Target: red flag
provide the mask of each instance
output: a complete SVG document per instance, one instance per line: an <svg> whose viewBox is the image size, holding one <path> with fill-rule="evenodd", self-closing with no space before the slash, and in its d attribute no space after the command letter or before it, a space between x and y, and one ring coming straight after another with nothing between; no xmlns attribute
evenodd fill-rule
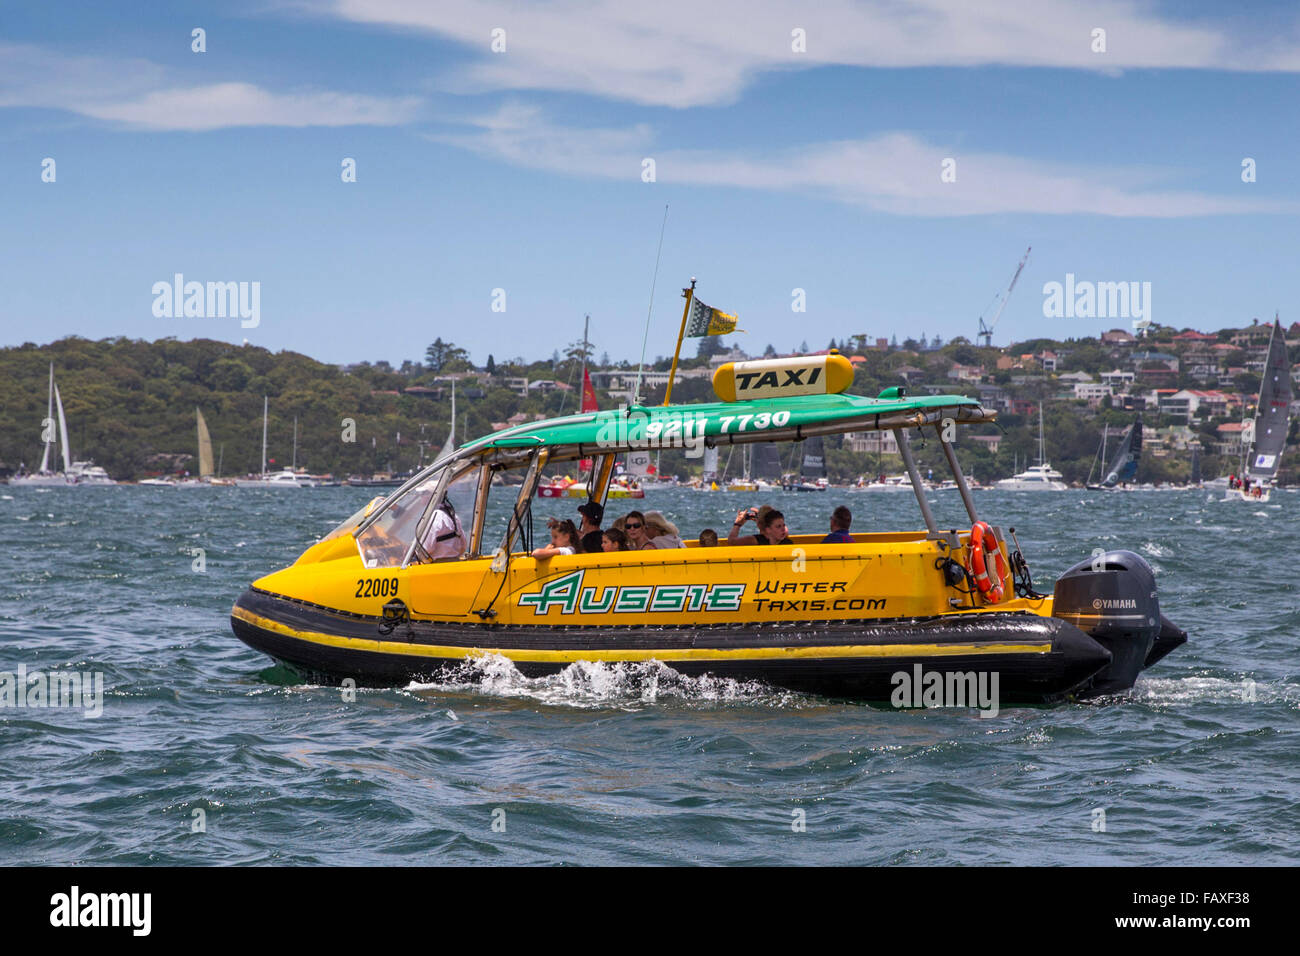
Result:
<svg viewBox="0 0 1300 956"><path fill-rule="evenodd" d="M583 393L581 407L581 412L593 412L598 410L598 404L594 388L592 384L588 370L584 369ZM580 472L585 473L590 472L593 466L593 460L588 458L580 460L579 465Z"/></svg>

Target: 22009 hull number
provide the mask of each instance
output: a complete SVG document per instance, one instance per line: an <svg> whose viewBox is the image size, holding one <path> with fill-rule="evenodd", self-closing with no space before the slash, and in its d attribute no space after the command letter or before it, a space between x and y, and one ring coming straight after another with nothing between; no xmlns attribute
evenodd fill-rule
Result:
<svg viewBox="0 0 1300 956"><path fill-rule="evenodd" d="M394 597L398 595L398 578L377 578L375 579L359 579L355 596L359 598L370 597Z"/></svg>

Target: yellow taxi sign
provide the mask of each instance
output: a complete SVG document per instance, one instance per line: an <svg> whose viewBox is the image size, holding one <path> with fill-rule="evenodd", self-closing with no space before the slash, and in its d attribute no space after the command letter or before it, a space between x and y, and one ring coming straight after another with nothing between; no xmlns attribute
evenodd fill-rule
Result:
<svg viewBox="0 0 1300 956"><path fill-rule="evenodd" d="M726 402L842 392L853 383L854 371L851 361L832 349L829 354L748 361L722 364L713 375L713 388L719 399Z"/></svg>

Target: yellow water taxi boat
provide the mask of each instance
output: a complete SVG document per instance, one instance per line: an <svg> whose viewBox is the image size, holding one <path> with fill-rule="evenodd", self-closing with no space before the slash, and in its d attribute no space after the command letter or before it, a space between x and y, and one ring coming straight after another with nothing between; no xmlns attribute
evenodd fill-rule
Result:
<svg viewBox="0 0 1300 956"><path fill-rule="evenodd" d="M775 686L866 700L890 700L901 674L955 676L996 673L1002 700L1051 701L1128 689L1139 674L1187 638L1161 615L1150 566L1133 552L1116 551L1084 561L1060 577L1051 596L1035 592L1026 561L999 526L981 521L952 447L956 427L992 421L995 414L962 395L910 396L897 387L872 398L844 393L854 374L846 359L832 355L722 365L714 377L717 403L599 411L519 425L469 442L349 519L287 567L256 580L235 602L230 619L239 639L315 681L380 685L437 680L480 658L499 654L528 677L554 673L576 662L659 662L685 674L765 681ZM632 450L800 441L811 436L892 429L919 505L922 529L852 534L851 543L821 543L822 535L796 535L783 544L684 548L534 557L534 500L543 469L549 465L592 458L589 498L604 503L618 457ZM973 526L973 531L939 528L931 511L909 444L910 430L934 431ZM455 510L467 543L457 557L431 561L428 544L436 516ZM523 472L518 485L493 484L493 477L508 469Z"/></svg>

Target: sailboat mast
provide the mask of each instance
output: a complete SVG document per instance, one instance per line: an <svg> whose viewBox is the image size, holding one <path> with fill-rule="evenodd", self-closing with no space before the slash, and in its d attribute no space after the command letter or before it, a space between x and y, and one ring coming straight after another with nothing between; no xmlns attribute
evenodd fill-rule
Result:
<svg viewBox="0 0 1300 956"><path fill-rule="evenodd" d="M584 321L584 332L582 356L581 373L579 380L579 387L583 392L585 399L585 386L587 370L588 334L590 315L586 314ZM581 407L582 401L579 402Z"/></svg>
<svg viewBox="0 0 1300 956"><path fill-rule="evenodd" d="M49 371L48 404L45 428L43 436L45 440L42 460L39 472L44 473L49 470L51 447L54 443L55 426L54 411L54 387L53 364L51 361Z"/></svg>
<svg viewBox="0 0 1300 956"><path fill-rule="evenodd" d="M297 436L297 424L298 420L296 415L294 421L293 439L292 470L296 471L296 458Z"/></svg>
<svg viewBox="0 0 1300 956"><path fill-rule="evenodd" d="M1040 416L1039 439L1039 449L1038 464L1043 465L1045 461L1045 449L1043 425L1043 406L1040 400Z"/></svg>
<svg viewBox="0 0 1300 956"><path fill-rule="evenodd" d="M264 395L264 415L262 445L261 470L262 475L266 475L266 469L267 459L266 455L267 449L267 423L269 406L267 397Z"/></svg>

